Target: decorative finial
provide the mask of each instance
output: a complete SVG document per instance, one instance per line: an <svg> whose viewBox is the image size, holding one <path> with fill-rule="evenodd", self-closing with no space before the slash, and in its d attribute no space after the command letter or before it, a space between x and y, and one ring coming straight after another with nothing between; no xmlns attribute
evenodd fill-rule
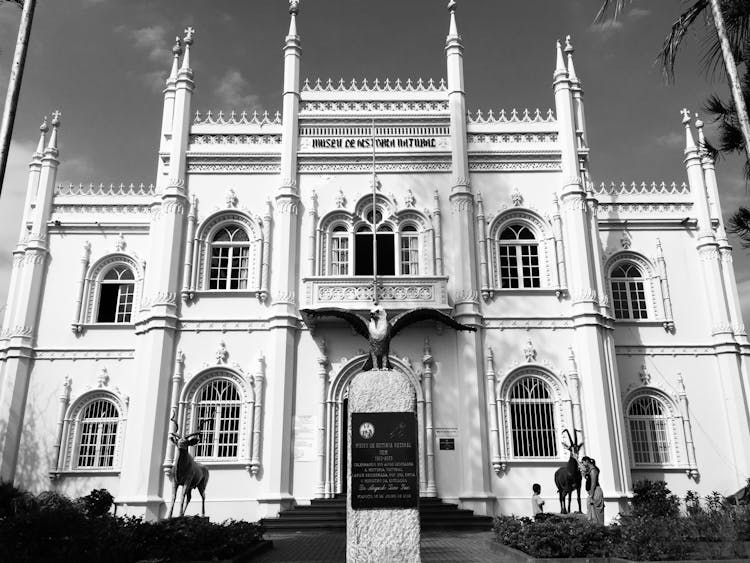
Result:
<svg viewBox="0 0 750 563"><path fill-rule="evenodd" d="M699 117L697 112L693 115L695 115L695 126L698 132L698 141L700 149L705 150L706 146L706 142L703 130L704 123Z"/></svg>
<svg viewBox="0 0 750 563"><path fill-rule="evenodd" d="M175 36L175 43L172 49L172 52L175 57L181 56L182 52L182 44L181 40L179 36Z"/></svg>
<svg viewBox="0 0 750 563"><path fill-rule="evenodd" d="M184 44L187 45L192 45L194 41L195 30L191 27L187 27L185 30Z"/></svg>
<svg viewBox="0 0 750 563"><path fill-rule="evenodd" d="M299 14L299 0L289 0L289 13L295 15Z"/></svg>
<svg viewBox="0 0 750 563"><path fill-rule="evenodd" d="M60 124L61 112L57 110L52 114L53 119L52 120L52 126L57 128ZM45 120L46 122L46 117Z"/></svg>
<svg viewBox="0 0 750 563"><path fill-rule="evenodd" d="M447 9L450 11L448 12L454 13L457 7L457 3L456 0L450 0L447 6Z"/></svg>
<svg viewBox="0 0 750 563"><path fill-rule="evenodd" d="M44 134L48 132L49 128L47 121L47 116L44 116L43 121L39 128L42 133Z"/></svg>
<svg viewBox="0 0 750 563"><path fill-rule="evenodd" d="M683 117L682 122L685 126L686 134L686 152L695 151L696 147L690 126L691 115L689 110L685 108L680 112Z"/></svg>
<svg viewBox="0 0 750 563"><path fill-rule="evenodd" d="M574 52L574 49L571 43L571 36L567 34L565 41L565 47L564 49L565 53L570 53Z"/></svg>
<svg viewBox="0 0 750 563"><path fill-rule="evenodd" d="M691 117L690 116L690 112L687 108L683 108L680 112L683 117L682 122L683 124L688 125L690 121Z"/></svg>

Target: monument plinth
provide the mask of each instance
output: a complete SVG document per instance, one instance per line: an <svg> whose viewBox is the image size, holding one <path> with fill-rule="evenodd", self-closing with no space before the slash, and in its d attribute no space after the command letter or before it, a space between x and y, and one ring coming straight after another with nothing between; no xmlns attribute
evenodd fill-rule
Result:
<svg viewBox="0 0 750 563"><path fill-rule="evenodd" d="M400 372L389 370L362 371L350 383L348 434L349 452L347 466L347 562L354 563L391 561L396 562L420 562L419 482L418 478L416 401L414 389L406 376Z"/></svg>

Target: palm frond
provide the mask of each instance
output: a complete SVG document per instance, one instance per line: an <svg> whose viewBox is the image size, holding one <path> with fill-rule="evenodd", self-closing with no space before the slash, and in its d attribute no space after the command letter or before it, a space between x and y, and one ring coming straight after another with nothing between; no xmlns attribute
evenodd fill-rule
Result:
<svg viewBox="0 0 750 563"><path fill-rule="evenodd" d="M698 0L681 14L677 20L673 23L669 34L664 42L658 57L668 82L674 82L674 70L677 54L682 41L692 25L704 12L710 5L709 0Z"/></svg>
<svg viewBox="0 0 750 563"><path fill-rule="evenodd" d="M732 234L736 235L740 240L743 247L750 248L750 209L743 207L741 207L729 217L727 231Z"/></svg>
<svg viewBox="0 0 750 563"><path fill-rule="evenodd" d="M632 0L604 0L594 20L596 23L600 23L608 19L615 20L624 10L626 6L632 2ZM610 11L612 16L606 16Z"/></svg>
<svg viewBox="0 0 750 563"><path fill-rule="evenodd" d="M722 0L721 7L724 21L724 25L731 47L736 64L746 61L748 56L747 49L750 44L750 3L743 0ZM702 63L709 77L715 78L717 74L721 74L725 72L723 55L720 42L713 23L711 23L709 32L705 35L702 42L704 50L702 57Z"/></svg>

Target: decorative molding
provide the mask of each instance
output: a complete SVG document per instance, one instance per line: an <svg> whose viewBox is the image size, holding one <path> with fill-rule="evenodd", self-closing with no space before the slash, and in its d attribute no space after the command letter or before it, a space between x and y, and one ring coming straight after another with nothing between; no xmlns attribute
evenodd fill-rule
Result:
<svg viewBox="0 0 750 563"><path fill-rule="evenodd" d="M235 321L229 320L211 320L189 321L181 320L178 325L181 332L220 332L224 333L229 332L250 332L258 330L268 330L270 325L268 320L250 320L252 321L240 320Z"/></svg>
<svg viewBox="0 0 750 563"><path fill-rule="evenodd" d="M312 86L309 79L305 79L301 92L400 92L447 92L447 87L444 79L440 79L437 86L431 77L426 84L420 77L415 84L409 78L403 84L400 79L396 79L393 83L387 77L382 83L378 78L370 83L365 79L358 83L354 78L347 84L342 78L336 83L329 78L324 85L320 78L317 78Z"/></svg>
<svg viewBox="0 0 750 563"><path fill-rule="evenodd" d="M532 363L536 361L537 352L530 337L529 336L526 343L522 349L522 353L527 363Z"/></svg>
<svg viewBox="0 0 750 563"><path fill-rule="evenodd" d="M74 361L83 360L131 360L135 358L135 349L129 349L90 350L80 349L36 349L34 356L36 360L52 361L59 360L70 360Z"/></svg>
<svg viewBox="0 0 750 563"><path fill-rule="evenodd" d="M616 345L615 349L617 356L653 356L657 355L676 356L711 356L716 355L716 349L711 345L706 346L682 345L671 346L667 345Z"/></svg>
<svg viewBox="0 0 750 563"><path fill-rule="evenodd" d="M539 329L569 329L574 328L574 321L571 319L559 319L555 318L543 319L500 319L484 318L484 327L487 329L497 329L501 330L512 329L520 329L524 330Z"/></svg>

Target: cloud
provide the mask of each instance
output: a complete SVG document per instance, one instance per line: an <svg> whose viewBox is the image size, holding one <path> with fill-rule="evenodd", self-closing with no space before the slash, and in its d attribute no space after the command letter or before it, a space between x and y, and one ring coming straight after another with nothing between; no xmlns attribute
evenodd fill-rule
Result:
<svg viewBox="0 0 750 563"><path fill-rule="evenodd" d="M633 7L628 13L628 17L632 19L638 19L650 16L652 11L648 9Z"/></svg>
<svg viewBox="0 0 750 563"><path fill-rule="evenodd" d="M149 59L156 62L170 61L170 45L167 36L167 31L162 25L156 25L136 29L128 29L121 26L117 28L117 31L127 34L133 42L133 45L138 49L146 52Z"/></svg>
<svg viewBox="0 0 750 563"><path fill-rule="evenodd" d="M228 108L256 108L259 103L259 96L251 92L249 83L237 69L229 69L219 81L217 86L214 92L224 106Z"/></svg>
<svg viewBox="0 0 750 563"><path fill-rule="evenodd" d="M657 146L668 148L679 148L684 147L685 143L685 135L677 132L672 132L665 135L661 136L655 138L654 141Z"/></svg>
<svg viewBox="0 0 750 563"><path fill-rule="evenodd" d="M608 20L600 23L593 23L589 26L588 30L600 36L605 40L624 28L624 24L619 20Z"/></svg>

